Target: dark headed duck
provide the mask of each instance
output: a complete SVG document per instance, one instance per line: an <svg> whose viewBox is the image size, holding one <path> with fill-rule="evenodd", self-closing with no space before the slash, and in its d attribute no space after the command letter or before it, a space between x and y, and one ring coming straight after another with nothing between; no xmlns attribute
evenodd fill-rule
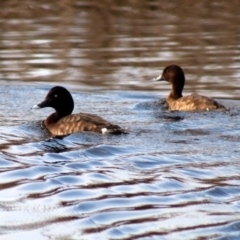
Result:
<svg viewBox="0 0 240 240"><path fill-rule="evenodd" d="M44 101L37 105L34 105L33 108L36 109L47 107L52 107L56 111L46 118L43 122L44 125L49 131L53 136L64 136L76 132L86 131L90 131L100 133L107 133L118 134L125 133L124 129L121 129L118 125L114 125L109 122L101 117L94 114L85 113L71 114L73 110L74 106L74 102L72 97L68 90L63 87L59 86L54 86L48 93Z"/></svg>
<svg viewBox="0 0 240 240"><path fill-rule="evenodd" d="M172 86L171 92L170 93L166 99L169 109L170 110L175 111L173 110L184 111L199 111L222 110L226 110L226 108L222 105L215 101L214 99L194 93L188 96L183 96L182 93L184 86L185 82L185 78L184 73L181 67L176 65L170 65L165 68L160 76L152 80L155 81L165 81L169 82Z"/></svg>

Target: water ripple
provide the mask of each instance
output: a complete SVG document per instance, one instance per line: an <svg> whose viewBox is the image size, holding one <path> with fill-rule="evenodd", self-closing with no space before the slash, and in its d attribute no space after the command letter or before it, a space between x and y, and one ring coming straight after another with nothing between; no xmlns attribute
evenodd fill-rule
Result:
<svg viewBox="0 0 240 240"><path fill-rule="evenodd" d="M69 1L23 1L9 0L1 2L0 15L0 28L1 32L0 47L0 165L0 239L30 239L41 240L84 239L89 240L102 239L147 240L203 239L234 240L240 238L240 193L239 141L240 137L239 80L239 1L195 1L190 5L185 1L130 1L126 2L73 0ZM93 133L76 133L64 138L52 138L42 126L42 120L51 113L53 109L31 110L32 106L42 100L53 85L63 85L71 91L75 101L75 112L88 112L97 114L127 129L129 134L117 136L101 135ZM160 74L161 70L170 63L181 64L186 74L186 83L184 94L195 92L214 97L228 108L227 112L168 112L164 99L170 91L170 85L165 83L151 83L150 79Z"/></svg>

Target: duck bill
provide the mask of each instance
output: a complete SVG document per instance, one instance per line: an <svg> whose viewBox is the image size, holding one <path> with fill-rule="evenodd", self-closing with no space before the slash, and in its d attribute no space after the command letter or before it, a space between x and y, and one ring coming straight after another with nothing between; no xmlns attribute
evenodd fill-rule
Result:
<svg viewBox="0 0 240 240"><path fill-rule="evenodd" d="M165 79L161 76L163 75L159 75L158 77L152 79L151 81L155 82L156 81L165 81Z"/></svg>
<svg viewBox="0 0 240 240"><path fill-rule="evenodd" d="M49 107L49 104L47 100L45 100L39 104L33 106L32 109L38 109L42 108Z"/></svg>

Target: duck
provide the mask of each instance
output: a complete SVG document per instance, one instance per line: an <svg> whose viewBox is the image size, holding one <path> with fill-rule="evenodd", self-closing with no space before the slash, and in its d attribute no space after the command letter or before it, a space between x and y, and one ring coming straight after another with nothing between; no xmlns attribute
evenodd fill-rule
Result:
<svg viewBox="0 0 240 240"><path fill-rule="evenodd" d="M172 86L172 88L169 95L167 96L166 100L169 110L174 111L203 111L222 110L226 110L225 106L224 106L213 99L212 98L200 95L198 93L194 93L190 95L186 96L183 96L182 93L184 87L185 81L185 76L183 71L181 67L177 65L169 65L163 70L162 74L151 80L154 81L165 81L169 82Z"/></svg>
<svg viewBox="0 0 240 240"><path fill-rule="evenodd" d="M32 109L39 109L47 107L51 107L56 110L43 121L43 126L54 136L65 136L76 132L89 131L103 134L108 133L113 134L117 134L126 133L124 128L123 129L117 125L114 125L101 117L97 115L88 113L82 113L72 114L74 107L74 101L69 91L65 88L61 86L56 86L51 88L42 102L38 104L33 106Z"/></svg>

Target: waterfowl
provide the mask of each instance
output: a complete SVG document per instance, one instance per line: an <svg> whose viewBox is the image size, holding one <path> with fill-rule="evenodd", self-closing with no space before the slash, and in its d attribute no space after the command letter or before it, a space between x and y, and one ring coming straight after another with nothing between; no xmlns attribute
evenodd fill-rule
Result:
<svg viewBox="0 0 240 240"><path fill-rule="evenodd" d="M183 71L181 67L177 65L168 65L163 71L161 75L154 79L152 80L155 81L165 81L169 82L172 86L170 93L166 99L166 100L169 110L176 111L174 110L183 111L199 111L222 110L226 110L226 108L213 99L205 96L202 96L196 93L194 93L188 96L183 96L182 93L184 87L185 81L185 76Z"/></svg>
<svg viewBox="0 0 240 240"><path fill-rule="evenodd" d="M97 115L93 114L85 113L71 114L74 108L74 102L72 97L70 93L66 88L60 86L56 86L51 89L46 96L45 100L31 108L36 109L48 107L52 107L56 111L46 118L43 122L43 124L49 131L53 136L64 136L76 132L86 131L90 131L100 133L105 133L120 134L125 132L123 128L122 130L118 125L114 125Z"/></svg>

